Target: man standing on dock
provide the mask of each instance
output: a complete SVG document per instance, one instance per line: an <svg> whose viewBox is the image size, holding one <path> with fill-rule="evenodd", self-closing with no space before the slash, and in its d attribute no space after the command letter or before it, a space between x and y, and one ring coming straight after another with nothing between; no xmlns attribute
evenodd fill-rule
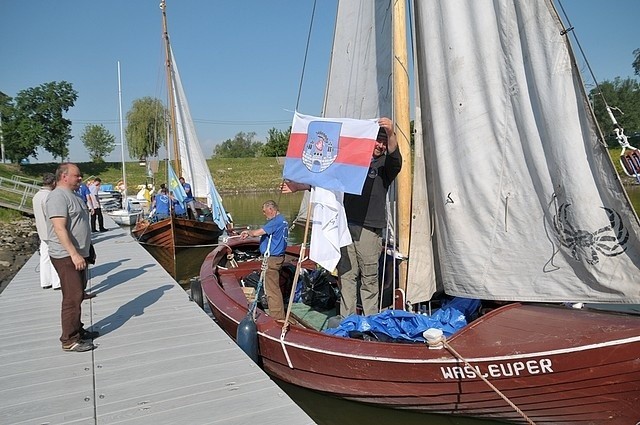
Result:
<svg viewBox="0 0 640 425"><path fill-rule="evenodd" d="M46 199L46 211L48 219L49 255L61 281L62 296L61 317L62 334L60 338L63 350L79 352L92 350L96 347L90 342L84 340L96 338L98 333L85 330L81 321L81 307L87 282L87 262L96 260L90 258L91 248L91 238L89 213L86 206L74 192L79 186L82 180L82 175L78 167L72 163L61 163L56 172L56 187Z"/></svg>
<svg viewBox="0 0 640 425"><path fill-rule="evenodd" d="M92 232L105 232L109 229L104 228L104 221L101 206L101 202L99 197L99 193L101 184L101 179L97 176L89 187L90 194L87 199L87 204L92 212L91 217L91 228ZM96 218L98 223L99 228L96 228Z"/></svg>

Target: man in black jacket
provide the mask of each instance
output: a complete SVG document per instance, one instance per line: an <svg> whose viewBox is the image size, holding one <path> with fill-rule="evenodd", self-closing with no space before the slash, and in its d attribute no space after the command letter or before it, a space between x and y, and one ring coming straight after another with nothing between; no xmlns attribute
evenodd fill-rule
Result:
<svg viewBox="0 0 640 425"><path fill-rule="evenodd" d="M399 151L393 123L389 118L384 117L379 120L380 130L378 134L368 173L361 195L344 194L344 203L349 229L353 243L341 249L341 259L337 266L341 287L341 296L340 312L344 317L356 313L357 295L359 290L365 316L379 312L378 300L379 296L378 269L379 258L382 251L382 231L386 224L386 193L402 168L402 157ZM285 182L282 187L283 193L293 192L310 189L309 185L295 182Z"/></svg>

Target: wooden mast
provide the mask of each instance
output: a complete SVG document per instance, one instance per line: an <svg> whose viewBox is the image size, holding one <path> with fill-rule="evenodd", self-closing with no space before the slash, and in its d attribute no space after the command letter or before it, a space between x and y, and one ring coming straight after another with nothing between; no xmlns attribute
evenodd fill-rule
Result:
<svg viewBox="0 0 640 425"><path fill-rule="evenodd" d="M176 109L174 89L172 82L172 65L170 43L168 34L166 12L166 0L161 0L160 6L162 13L163 36L165 43L165 49L166 63L165 61L167 84L169 109L170 129L168 133L171 136L172 140L174 156L174 171L180 176L182 172L178 144L178 140L176 116Z"/></svg>
<svg viewBox="0 0 640 425"><path fill-rule="evenodd" d="M392 16L393 26L393 64L392 68L393 76L394 118L396 136L399 148L403 158L401 171L397 178L398 220L396 238L400 252L406 256L409 252L411 217L412 183L412 162L410 144L409 86L406 28L406 9L405 0L395 0L393 4ZM400 265L400 288L406 291L407 281L407 264L404 260Z"/></svg>

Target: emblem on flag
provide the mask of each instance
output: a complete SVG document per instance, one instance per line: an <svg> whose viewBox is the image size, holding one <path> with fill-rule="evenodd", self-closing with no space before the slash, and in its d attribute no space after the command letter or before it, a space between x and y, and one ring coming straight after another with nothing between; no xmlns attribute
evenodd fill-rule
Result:
<svg viewBox="0 0 640 425"><path fill-rule="evenodd" d="M340 133L342 124L338 122L320 121L311 121L308 126L308 131L307 140L302 155L302 161L308 170L315 173L319 173L325 171L336 159L338 150Z"/></svg>

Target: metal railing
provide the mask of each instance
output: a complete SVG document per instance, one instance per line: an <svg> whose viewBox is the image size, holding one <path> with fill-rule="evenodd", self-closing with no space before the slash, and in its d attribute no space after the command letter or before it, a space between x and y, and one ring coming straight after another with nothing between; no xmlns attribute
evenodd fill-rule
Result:
<svg viewBox="0 0 640 425"><path fill-rule="evenodd" d="M28 177L17 175L13 175L10 180L15 180L15 181L29 184L38 186L41 184L41 180L35 179Z"/></svg>
<svg viewBox="0 0 640 425"><path fill-rule="evenodd" d="M21 211L28 214L33 214L32 201L34 194L39 191L40 187L38 184L29 183L22 181L23 179L35 183L35 180L22 178L19 176L13 176L11 179L0 177L0 206Z"/></svg>

